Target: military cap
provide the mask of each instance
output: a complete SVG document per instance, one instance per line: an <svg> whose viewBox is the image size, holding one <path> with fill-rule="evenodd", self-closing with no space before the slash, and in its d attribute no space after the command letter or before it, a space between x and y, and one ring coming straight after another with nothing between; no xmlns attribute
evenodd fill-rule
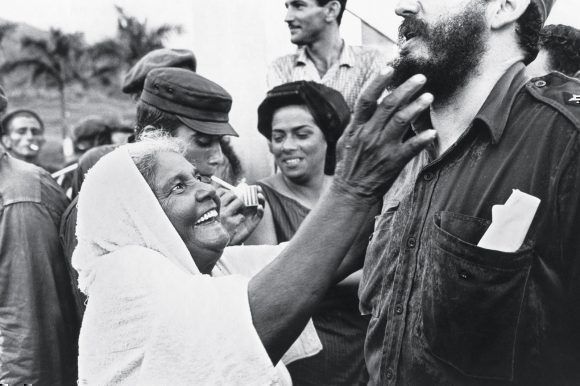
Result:
<svg viewBox="0 0 580 386"><path fill-rule="evenodd" d="M536 3L540 11L542 17L542 21L546 22L545 21L549 15L550 12L556 0L531 0Z"/></svg>
<svg viewBox="0 0 580 386"><path fill-rule="evenodd" d="M110 127L107 121L103 118L99 116L89 116L79 121L73 128L72 132L75 139L89 138L97 136L102 134L110 132Z"/></svg>
<svg viewBox="0 0 580 386"><path fill-rule="evenodd" d="M146 78L144 88L140 98L141 102L168 113L174 114L184 125L196 131L211 135L228 135L239 136L229 123L229 113L232 103L232 98L228 92L217 84L192 71L179 68L158 68L150 71Z"/></svg>
<svg viewBox="0 0 580 386"><path fill-rule="evenodd" d="M128 94L132 94L141 92L148 72L155 68L168 67L184 68L192 71L196 71L196 59L194 55L190 50L178 49L169 49L163 48L151 51L140 59L126 74L122 86L122 91Z"/></svg>

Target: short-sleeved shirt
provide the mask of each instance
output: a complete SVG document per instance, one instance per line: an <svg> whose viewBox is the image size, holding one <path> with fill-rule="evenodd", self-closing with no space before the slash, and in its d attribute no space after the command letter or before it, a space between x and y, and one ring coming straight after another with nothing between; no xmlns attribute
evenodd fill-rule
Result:
<svg viewBox="0 0 580 386"><path fill-rule="evenodd" d="M60 217L68 202L64 194L47 172L33 165L13 158L0 149L0 384L76 385L77 341L80 323L75 310L69 278L58 236Z"/></svg>
<svg viewBox="0 0 580 386"><path fill-rule="evenodd" d="M580 83L556 72L530 81L525 77L523 64L519 63L509 69L497 83L470 126L455 143L439 157L427 149L408 164L384 198L382 212L376 219L374 234L368 248L359 292L361 312L372 315L366 340L365 357L373 385L465 385L480 384L557 385L580 384L580 105L573 103L573 95L580 94ZM539 198L541 202L524 242L516 252L509 254L476 246L492 220L492 206L506 203L514 188Z"/></svg>
<svg viewBox="0 0 580 386"><path fill-rule="evenodd" d="M385 69L387 65L386 56L380 51L374 48L361 46L351 46L344 44L338 61L329 68L325 74L321 77L313 62L309 57L305 47L298 48L296 52L276 59L268 68L267 81L269 89L285 83L303 80L317 82L341 92L352 113L357 98L370 81L380 73L381 69Z"/></svg>

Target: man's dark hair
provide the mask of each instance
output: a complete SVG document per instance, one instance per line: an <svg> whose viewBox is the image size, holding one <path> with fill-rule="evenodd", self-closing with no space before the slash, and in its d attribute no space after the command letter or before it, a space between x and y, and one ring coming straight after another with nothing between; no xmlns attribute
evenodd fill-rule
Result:
<svg viewBox="0 0 580 386"><path fill-rule="evenodd" d="M341 23L342 17L346 7L347 0L316 0L319 6L323 6L327 4L331 1L337 1L340 3L341 9L337 17L337 24L340 25Z"/></svg>
<svg viewBox="0 0 580 386"><path fill-rule="evenodd" d="M538 42L539 44L540 33L543 23L540 11L537 5L532 0L526 10L516 22L516 31L519 41L519 45L523 50L525 55L524 62L527 65L535 59L539 50Z"/></svg>
<svg viewBox="0 0 580 386"><path fill-rule="evenodd" d="M2 120L0 124L1 135L5 135L8 134L8 128L11 123L15 118L20 117L25 117L34 119L39 122L41 130L44 131L44 123L37 113L33 111L24 109L15 110L7 114Z"/></svg>
<svg viewBox="0 0 580 386"><path fill-rule="evenodd" d="M169 134L172 135L174 130L184 124L173 114L167 113L140 100L137 104L136 131L136 136L139 136L147 126L152 126Z"/></svg>
<svg viewBox="0 0 580 386"><path fill-rule="evenodd" d="M569 76L574 76L575 73L580 70L580 31L570 26L558 24L560 25L549 25L544 27L541 32L539 44L540 48L548 52L549 56L549 65L552 70L557 71Z"/></svg>

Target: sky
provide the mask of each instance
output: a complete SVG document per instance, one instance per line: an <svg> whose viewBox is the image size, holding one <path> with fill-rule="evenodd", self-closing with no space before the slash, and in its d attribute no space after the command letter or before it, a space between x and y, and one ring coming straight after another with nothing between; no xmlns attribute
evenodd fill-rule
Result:
<svg viewBox="0 0 580 386"><path fill-rule="evenodd" d="M179 0L19 0L12 2L10 6L3 6L0 12L0 18L15 21L23 22L42 29L58 27L68 32L84 31L87 40L91 43L104 38L113 36L115 32L116 14L114 8L115 4L121 6L130 14L145 19L153 26L165 23L180 24L184 29L184 34L172 36L168 45L174 47L185 47L191 45L193 29L191 25L195 8L199 6L212 7L212 1ZM396 29L400 21L393 11L397 0L348 0L348 8L374 26L392 36L396 35ZM547 24L567 24L580 29L580 0L557 0ZM263 0L264 1L280 1L280 13L271 17L283 18L284 11L283 0ZM214 17L220 17L219 11Z"/></svg>

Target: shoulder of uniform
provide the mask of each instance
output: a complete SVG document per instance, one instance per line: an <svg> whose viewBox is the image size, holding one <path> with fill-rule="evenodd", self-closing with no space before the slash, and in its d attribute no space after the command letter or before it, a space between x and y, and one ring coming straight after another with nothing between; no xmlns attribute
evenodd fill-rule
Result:
<svg viewBox="0 0 580 386"><path fill-rule="evenodd" d="M526 88L533 97L542 103L549 105L566 117L575 125L577 129L580 129L580 80L572 78L558 72L553 72L541 77L532 78L526 85Z"/></svg>

